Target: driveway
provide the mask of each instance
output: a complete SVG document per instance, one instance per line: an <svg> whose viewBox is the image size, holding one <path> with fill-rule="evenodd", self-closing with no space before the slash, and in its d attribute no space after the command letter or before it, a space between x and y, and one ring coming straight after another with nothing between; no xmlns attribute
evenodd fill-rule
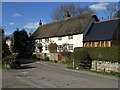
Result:
<svg viewBox="0 0 120 90"><path fill-rule="evenodd" d="M118 88L118 79L114 77L102 75L94 73L83 71L70 70L66 69L67 65L60 64L56 64L47 62L39 61L36 62L32 61L29 60L28 64L26 59L26 62L21 65L21 69L17 70L3 70L3 88L9 87L22 88L22 87L26 88L30 87L28 88Z"/></svg>

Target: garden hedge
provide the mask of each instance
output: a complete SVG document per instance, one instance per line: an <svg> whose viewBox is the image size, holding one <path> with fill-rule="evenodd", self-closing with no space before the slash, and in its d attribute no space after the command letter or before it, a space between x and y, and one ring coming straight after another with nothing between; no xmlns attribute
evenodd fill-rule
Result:
<svg viewBox="0 0 120 90"><path fill-rule="evenodd" d="M78 47L74 49L76 50L80 50L85 49L88 53L91 59L94 60L100 60L105 61L118 62L120 60L120 56L119 58L120 55L119 51L120 47Z"/></svg>

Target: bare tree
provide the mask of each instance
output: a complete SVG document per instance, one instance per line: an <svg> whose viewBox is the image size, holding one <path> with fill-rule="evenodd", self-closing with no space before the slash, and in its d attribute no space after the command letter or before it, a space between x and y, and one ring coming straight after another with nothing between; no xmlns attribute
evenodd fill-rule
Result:
<svg viewBox="0 0 120 90"><path fill-rule="evenodd" d="M80 5L74 5L73 3L71 4L61 4L61 6L60 7L56 7L51 14L51 19L53 20L57 20L64 19L66 11L69 11L70 15L70 16L74 16L85 13L91 11L91 10L88 6L83 8L80 7Z"/></svg>
<svg viewBox="0 0 120 90"><path fill-rule="evenodd" d="M107 19L115 18L114 17L114 16L118 9L118 6L116 4L116 3L112 5L108 5L106 9L105 11L104 9L105 15L106 13Z"/></svg>

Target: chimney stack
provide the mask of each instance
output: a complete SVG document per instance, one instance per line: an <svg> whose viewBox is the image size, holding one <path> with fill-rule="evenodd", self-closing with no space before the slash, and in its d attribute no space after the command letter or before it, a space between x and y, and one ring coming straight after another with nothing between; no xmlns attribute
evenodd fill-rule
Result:
<svg viewBox="0 0 120 90"><path fill-rule="evenodd" d="M65 19L69 17L70 17L69 11L66 11L65 18Z"/></svg>
<svg viewBox="0 0 120 90"><path fill-rule="evenodd" d="M39 28L42 24L42 23L40 19Z"/></svg>

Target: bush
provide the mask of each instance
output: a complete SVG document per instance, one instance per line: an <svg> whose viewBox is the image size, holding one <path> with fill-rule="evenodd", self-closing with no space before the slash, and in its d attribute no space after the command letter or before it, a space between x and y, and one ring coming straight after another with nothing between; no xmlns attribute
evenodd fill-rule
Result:
<svg viewBox="0 0 120 90"><path fill-rule="evenodd" d="M120 58L119 55L120 57L119 49L118 51L119 47L77 47L79 48L75 48L75 50L79 50L83 49L87 51L89 55L92 60L98 60L107 61L114 62L118 62ZM98 56L101 55L101 58Z"/></svg>
<svg viewBox="0 0 120 90"><path fill-rule="evenodd" d="M11 69L16 69L20 67L20 62L18 60L18 55L16 54L11 54L13 55L6 56L2 61L2 65L5 66L9 65Z"/></svg>
<svg viewBox="0 0 120 90"><path fill-rule="evenodd" d="M50 43L48 46L50 53L54 53L57 52L57 44L55 43Z"/></svg>
<svg viewBox="0 0 120 90"><path fill-rule="evenodd" d="M91 67L91 60L89 54L88 56L88 52L83 49L79 50L75 50L72 54L72 61L74 58L74 62L76 66L80 66L82 68L86 69L90 69Z"/></svg>
<svg viewBox="0 0 120 90"><path fill-rule="evenodd" d="M46 57L45 56L44 61L49 61L49 59L50 58Z"/></svg>
<svg viewBox="0 0 120 90"><path fill-rule="evenodd" d="M67 62L71 62L70 63L72 62L71 57L71 52L65 52L65 51L61 53L62 57L63 60Z"/></svg>
<svg viewBox="0 0 120 90"><path fill-rule="evenodd" d="M54 63L57 63L59 61L55 60L54 59Z"/></svg>
<svg viewBox="0 0 120 90"><path fill-rule="evenodd" d="M38 61L40 61L40 58L37 58Z"/></svg>

